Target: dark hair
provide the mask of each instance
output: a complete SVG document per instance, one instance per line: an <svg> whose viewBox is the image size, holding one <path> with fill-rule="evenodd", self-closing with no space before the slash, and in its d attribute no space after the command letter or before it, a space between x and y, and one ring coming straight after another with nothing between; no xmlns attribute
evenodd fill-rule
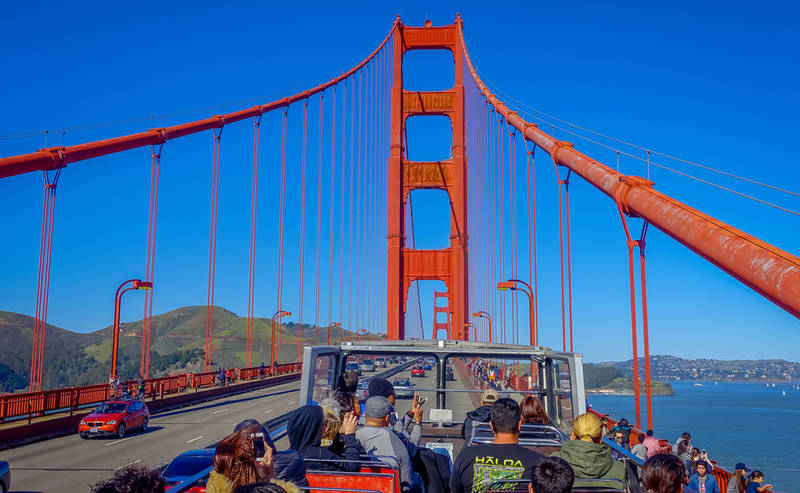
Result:
<svg viewBox="0 0 800 493"><path fill-rule="evenodd" d="M545 457L531 470L531 486L534 493L567 493L571 491L575 477L573 469L565 460L558 457Z"/></svg>
<svg viewBox="0 0 800 493"><path fill-rule="evenodd" d="M685 466L677 456L670 454L656 454L647 460L642 469L642 482L646 489L655 493L680 493L686 473Z"/></svg>
<svg viewBox="0 0 800 493"><path fill-rule="evenodd" d="M249 433L245 430L241 430L226 437L217 444L213 461L213 469L231 482L234 489L240 486L259 481L259 477L253 443L249 438Z"/></svg>
<svg viewBox="0 0 800 493"><path fill-rule="evenodd" d="M645 434L641 433L639 433L637 437L638 439L638 443L643 443L643 442L645 438Z"/></svg>
<svg viewBox="0 0 800 493"><path fill-rule="evenodd" d="M646 432L646 434L648 437L652 437L654 434L653 430L652 429L648 429Z"/></svg>
<svg viewBox="0 0 800 493"><path fill-rule="evenodd" d="M138 468L130 466L116 471L111 479L105 480L92 485L91 490L92 493L137 493L142 492L163 493L165 490L165 482L158 470L152 470L145 468Z"/></svg>
<svg viewBox="0 0 800 493"><path fill-rule="evenodd" d="M494 433L518 433L520 418L520 407L513 399L507 398L500 398L492 405L490 421L493 427Z"/></svg>
<svg viewBox="0 0 800 493"><path fill-rule="evenodd" d="M754 470L750 473L750 477L751 479L760 478L764 477L764 474L759 470Z"/></svg>
<svg viewBox="0 0 800 493"><path fill-rule="evenodd" d="M286 493L286 490L279 484L269 481L253 483L241 486L233 490L233 493Z"/></svg>
<svg viewBox="0 0 800 493"><path fill-rule="evenodd" d="M529 395L523 399L520 406L521 408L521 418L523 423L532 423L545 425L549 423L549 419L540 401L534 395Z"/></svg>
<svg viewBox="0 0 800 493"><path fill-rule="evenodd" d="M355 397L353 393L347 392L336 392L333 398L337 405L339 409L339 414L341 418L346 414L354 411L354 403Z"/></svg>
<svg viewBox="0 0 800 493"><path fill-rule="evenodd" d="M338 390L345 392L349 392L353 393L357 390L358 380L359 380L358 375L355 371L347 371L340 376L338 386Z"/></svg>
<svg viewBox="0 0 800 493"><path fill-rule="evenodd" d="M691 436L689 432L685 432L682 434L682 438L687 441L689 441L691 440Z"/></svg>
<svg viewBox="0 0 800 493"><path fill-rule="evenodd" d="M628 427L630 426L629 423L626 418L622 418L618 421L617 426L622 427Z"/></svg>

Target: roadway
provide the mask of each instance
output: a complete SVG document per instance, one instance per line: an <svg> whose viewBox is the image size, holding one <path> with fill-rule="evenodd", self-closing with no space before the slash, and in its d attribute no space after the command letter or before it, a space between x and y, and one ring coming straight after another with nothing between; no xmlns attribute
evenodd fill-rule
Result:
<svg viewBox="0 0 800 493"><path fill-rule="evenodd" d="M262 422L295 409L299 395L299 382L294 381L262 389L155 415L151 419L150 430L145 433L134 431L123 439L107 438L80 439L76 434L34 443L0 452L0 460L9 461L12 472L12 492L88 491L90 484L110 477L115 470L131 464L139 466L156 467L164 465L180 453L190 449L207 447L217 442L232 432L235 425L244 419L253 418Z"/></svg>

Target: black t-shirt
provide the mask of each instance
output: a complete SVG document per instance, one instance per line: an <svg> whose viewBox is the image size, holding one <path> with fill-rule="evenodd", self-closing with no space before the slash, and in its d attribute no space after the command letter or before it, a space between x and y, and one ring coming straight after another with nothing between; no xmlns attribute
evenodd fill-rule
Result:
<svg viewBox="0 0 800 493"><path fill-rule="evenodd" d="M492 482L500 480L521 479L530 480L530 471L544 456L517 444L486 444L463 448L455 461L450 481L450 489L455 493L482 493L488 490ZM504 484L504 489L513 489L516 484Z"/></svg>

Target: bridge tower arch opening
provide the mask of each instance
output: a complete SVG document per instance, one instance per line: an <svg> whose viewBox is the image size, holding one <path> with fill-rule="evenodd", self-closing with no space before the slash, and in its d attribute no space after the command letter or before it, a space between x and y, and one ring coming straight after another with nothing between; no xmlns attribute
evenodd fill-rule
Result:
<svg viewBox="0 0 800 493"><path fill-rule="evenodd" d="M465 324L468 320L468 238L467 215L467 168L465 146L465 113L462 47L457 25L416 27L405 26L398 22L393 41L393 61L390 116L390 153L388 165L387 194L388 229L387 244L387 338L395 340L405 339L405 319L409 287L414 280L442 280L447 288L447 305L450 327L449 336L454 339L467 340ZM450 246L442 249L415 249L407 246L405 209L409 191L422 188L446 190L450 200ZM408 118L427 115L446 116L450 120L452 131L452 149L449 159L442 161L410 161L405 152L405 129ZM412 50L448 50L453 55L454 79L452 88L439 91L411 91L403 88L403 54Z"/></svg>

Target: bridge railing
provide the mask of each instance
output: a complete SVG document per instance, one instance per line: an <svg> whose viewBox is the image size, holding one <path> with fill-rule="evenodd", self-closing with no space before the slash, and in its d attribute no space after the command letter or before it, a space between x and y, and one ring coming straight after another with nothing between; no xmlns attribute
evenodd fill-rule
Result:
<svg viewBox="0 0 800 493"><path fill-rule="evenodd" d="M50 413L65 412L72 414L76 411L108 400L112 391L107 383L83 386L14 394L0 395L0 423L10 420L27 418L29 422L35 417ZM145 380L144 397L156 399L169 395L216 385L218 382L219 372L189 373L149 379ZM275 376L296 373L302 370L302 363L295 362L278 365L265 367L262 374L261 367L238 368L229 370L231 380L240 381L256 380L263 377ZM138 382L134 380L121 383L121 389L137 389Z"/></svg>

